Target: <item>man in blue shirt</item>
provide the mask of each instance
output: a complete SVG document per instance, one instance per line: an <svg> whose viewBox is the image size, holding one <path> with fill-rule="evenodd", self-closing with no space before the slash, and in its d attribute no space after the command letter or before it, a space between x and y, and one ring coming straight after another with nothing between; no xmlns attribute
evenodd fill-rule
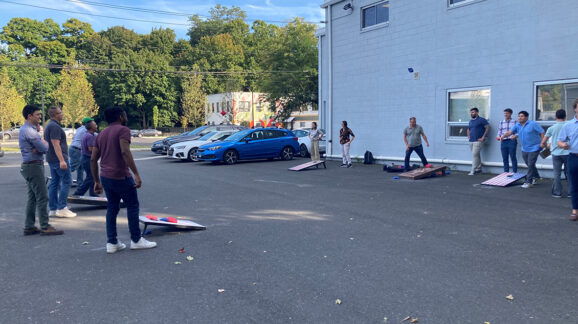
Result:
<svg viewBox="0 0 578 324"><path fill-rule="evenodd" d="M85 126L87 121L91 120L93 119L89 117L85 117L82 121L82 125L77 129L69 148L68 152L70 164L70 173L77 172L77 185L79 186L82 184L84 176L83 171L83 165L81 161L81 141L83 137L86 132ZM89 172L91 171L87 170Z"/></svg>
<svg viewBox="0 0 578 324"><path fill-rule="evenodd" d="M540 177L536 166L536 162L542 147L543 147L541 143L544 136L544 129L537 123L528 119L529 113L526 111L520 111L518 115L518 122L510 131L505 133L502 137L503 139L513 134L517 138L519 138L522 145L521 149L523 158L528 168L525 182L522 186L522 188L531 188L536 183Z"/></svg>
<svg viewBox="0 0 578 324"><path fill-rule="evenodd" d="M578 219L577 215L578 209L578 130L578 99L576 99L573 104L573 108L576 116L571 120L567 122L561 130L558 136L558 146L563 149L569 152L567 164L571 190L570 194L572 201L572 212L569 220L574 221Z"/></svg>
<svg viewBox="0 0 578 324"><path fill-rule="evenodd" d="M556 123L547 129L546 133L542 140L541 146L544 147L549 145L551 151L554 181L552 187L552 197L561 199L563 190L561 178L562 169L563 167L566 179L568 179L567 167L568 151L558 147L557 142L558 135L563 127L566 123L566 112L564 109L560 109L555 112L556 119ZM550 138L552 139L552 144L547 144L547 143ZM571 191L571 186L569 186L568 193Z"/></svg>
<svg viewBox="0 0 578 324"><path fill-rule="evenodd" d="M57 230L49 224L49 219L47 207L48 201L48 195L45 182L44 167L44 155L48 150L48 145L46 141L42 139L38 131L42 113L38 106L28 105L23 108L22 114L26 121L20 130L19 137L19 145L22 156L21 174L26 181L28 189L28 199L26 207L26 217L24 231L24 235L31 235L40 233L42 235L62 235L63 231ZM40 228L35 227L35 217L37 211Z"/></svg>
<svg viewBox="0 0 578 324"><path fill-rule="evenodd" d="M488 121L484 118L479 116L479 109L475 107L470 110L470 115L472 119L470 120L468 129L467 130L467 134L470 144L470 148L472 152L473 156L472 167L471 171L468 175L473 175L477 173L481 173L482 169L482 165L480 153L487 134L489 130L489 125Z"/></svg>

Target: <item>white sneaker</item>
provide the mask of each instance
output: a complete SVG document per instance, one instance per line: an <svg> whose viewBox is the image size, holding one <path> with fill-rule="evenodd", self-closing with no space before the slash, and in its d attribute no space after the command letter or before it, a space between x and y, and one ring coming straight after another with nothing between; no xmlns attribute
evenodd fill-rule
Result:
<svg viewBox="0 0 578 324"><path fill-rule="evenodd" d="M117 242L119 243L115 244L107 243L106 247L107 253L112 254L110 253L115 253L124 250L126 247L127 246L123 243L119 241Z"/></svg>
<svg viewBox="0 0 578 324"><path fill-rule="evenodd" d="M525 189L532 188L533 186L533 184L529 183L525 183L520 187Z"/></svg>
<svg viewBox="0 0 578 324"><path fill-rule="evenodd" d="M473 176L475 173L472 171L468 173L469 176Z"/></svg>
<svg viewBox="0 0 578 324"><path fill-rule="evenodd" d="M65 208L57 210L55 216L60 217L69 218L76 217L77 215L77 214L71 211L66 207Z"/></svg>
<svg viewBox="0 0 578 324"><path fill-rule="evenodd" d="M50 210L49 213L49 217L55 217L56 215L56 210Z"/></svg>
<svg viewBox="0 0 578 324"><path fill-rule="evenodd" d="M139 241L137 242L136 243L131 240L131 246L130 248L134 250L137 249L148 249L153 248L157 246L157 244L158 243L149 241L142 237L141 237Z"/></svg>

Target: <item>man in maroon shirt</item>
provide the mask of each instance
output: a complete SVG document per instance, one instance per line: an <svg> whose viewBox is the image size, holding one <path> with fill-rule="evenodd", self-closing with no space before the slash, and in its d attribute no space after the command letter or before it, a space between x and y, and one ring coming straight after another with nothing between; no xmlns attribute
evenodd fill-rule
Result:
<svg viewBox="0 0 578 324"><path fill-rule="evenodd" d="M114 253L125 249L126 245L117 239L116 219L120 209L120 199L126 204L129 229L131 237L131 249L145 249L154 248L157 244L142 238L139 226L139 205L137 189L141 187L142 183L132 155L130 149L131 136L130 129L126 127L127 115L121 107L113 107L105 110L105 118L109 125L97 137L92 151L91 162L91 170L94 180L94 190L98 195L104 190L108 201L106 218L107 240L107 253ZM98 163L100 158L100 178Z"/></svg>

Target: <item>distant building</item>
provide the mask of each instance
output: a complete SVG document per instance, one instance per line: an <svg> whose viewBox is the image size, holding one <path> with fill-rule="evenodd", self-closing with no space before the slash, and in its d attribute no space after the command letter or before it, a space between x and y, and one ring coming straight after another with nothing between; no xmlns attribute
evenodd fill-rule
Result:
<svg viewBox="0 0 578 324"><path fill-rule="evenodd" d="M274 117L276 114L269 109L269 103L266 101L265 94L257 92L229 92L224 93L209 95L207 97L205 108L206 121L210 123L218 123L215 121L223 121L220 123L231 123L248 127L257 127L267 120Z"/></svg>
<svg viewBox="0 0 578 324"><path fill-rule="evenodd" d="M307 108L301 111L293 111L290 116L290 117L286 119L284 123L284 127L288 129L296 129L311 128L313 122L318 122L319 115L318 110L314 110L310 104Z"/></svg>
<svg viewBox="0 0 578 324"><path fill-rule="evenodd" d="M346 119L357 137L350 152L359 158L367 149L383 161L401 161L404 156L402 133L412 115L423 126L431 145L425 152L429 161L468 169L472 157L466 136L470 108L478 106L481 116L489 120L491 126L488 141L482 151L483 164L498 172L502 165L500 145L495 136L505 108L514 109L514 119L520 110L528 110L531 119L541 124L545 129L554 123L554 111L565 108L570 120L574 115L571 104L578 95L578 26L578 0L543 1L539 0L327 0L320 6L325 9L326 27L318 31L319 65L319 107L321 127L327 131L329 156L340 156L338 136L341 121ZM539 159L539 167L551 170L551 160Z"/></svg>

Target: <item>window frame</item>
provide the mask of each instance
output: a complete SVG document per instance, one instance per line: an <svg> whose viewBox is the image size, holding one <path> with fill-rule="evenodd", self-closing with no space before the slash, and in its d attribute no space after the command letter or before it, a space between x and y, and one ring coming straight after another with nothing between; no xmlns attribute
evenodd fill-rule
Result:
<svg viewBox="0 0 578 324"><path fill-rule="evenodd" d="M447 0L447 9L452 9L461 7L476 3L481 2L486 0L465 0L461 2L452 4L451 1L452 0Z"/></svg>
<svg viewBox="0 0 578 324"><path fill-rule="evenodd" d="M381 1L375 2L374 3L361 7L360 12L360 19L361 31L367 31L380 28L389 26L390 20L390 15L391 7L390 0L385 0ZM372 7L376 7L376 11L378 5L382 4L384 3L388 3L388 20L384 22L378 23L375 24L370 26L364 27L365 20L364 19L364 14L365 10ZM377 18L377 11L376 13L376 20Z"/></svg>
<svg viewBox="0 0 578 324"><path fill-rule="evenodd" d="M544 121L540 120L536 120L538 99L537 94L538 96L538 86L549 85L561 85L574 83L578 84L578 78L574 79L564 79L544 81L538 81L534 82L533 87L533 106L532 110L530 114L531 119L535 121L542 126L545 130L556 123L556 120ZM570 116L568 114L568 110L566 110L567 116L567 121Z"/></svg>
<svg viewBox="0 0 578 324"><path fill-rule="evenodd" d="M477 87L459 88L454 88L446 89L445 100L445 123L446 127L445 138L446 142L457 143L466 143L470 140L465 136L450 136L451 132L451 126L469 126L469 120L466 122L449 122L450 108L450 99L449 97L450 93L461 92L473 91L478 90L489 90L490 92L488 102L489 100L489 106L487 114L487 117L482 116L490 122L491 111L492 105L492 86L481 86Z"/></svg>

